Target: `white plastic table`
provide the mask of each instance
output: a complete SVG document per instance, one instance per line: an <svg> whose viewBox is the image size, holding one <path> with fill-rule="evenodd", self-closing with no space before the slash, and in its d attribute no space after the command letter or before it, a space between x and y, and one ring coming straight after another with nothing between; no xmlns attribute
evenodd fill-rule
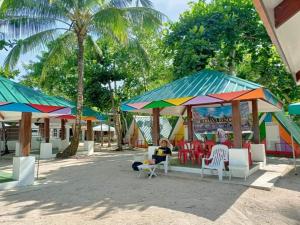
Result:
<svg viewBox="0 0 300 225"><path fill-rule="evenodd" d="M157 176L157 173L156 175L155 171L157 167L157 165L149 164L141 164L143 165L139 165L138 168L139 169L139 173L138 177L140 177L142 172L148 171L150 172L149 179L153 178L151 177L153 176Z"/></svg>

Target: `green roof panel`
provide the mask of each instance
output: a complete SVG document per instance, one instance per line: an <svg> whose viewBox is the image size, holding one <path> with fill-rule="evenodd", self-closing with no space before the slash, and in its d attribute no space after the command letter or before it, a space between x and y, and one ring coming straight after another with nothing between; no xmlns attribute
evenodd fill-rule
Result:
<svg viewBox="0 0 300 225"><path fill-rule="evenodd" d="M182 78L165 85L159 88L145 93L141 95L131 99L123 103L124 104L141 102L145 102L160 101L164 99L171 99L178 98L199 96L203 96L211 94L216 94L233 92L247 90L251 90L263 87L262 86L246 80L241 79L237 77L228 75L222 72L215 71L211 70L204 70L193 75Z"/></svg>
<svg viewBox="0 0 300 225"><path fill-rule="evenodd" d="M173 104L163 101L156 101L152 102L144 107L144 109L158 108L162 108L171 106L175 106Z"/></svg>
<svg viewBox="0 0 300 225"><path fill-rule="evenodd" d="M67 103L67 102L64 101L44 94L39 91L30 88L12 81L6 78L0 76L0 102L14 103L33 104L43 105L50 106L60 106L69 107Z"/></svg>

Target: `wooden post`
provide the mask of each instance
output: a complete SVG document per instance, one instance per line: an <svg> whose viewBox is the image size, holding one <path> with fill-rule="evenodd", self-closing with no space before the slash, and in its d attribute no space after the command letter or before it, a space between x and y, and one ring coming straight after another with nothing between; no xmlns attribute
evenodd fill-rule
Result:
<svg viewBox="0 0 300 225"><path fill-rule="evenodd" d="M65 119L61 119L61 140L65 140L66 138L66 129L65 124L66 126L66 120Z"/></svg>
<svg viewBox="0 0 300 225"><path fill-rule="evenodd" d="M50 142L50 119L48 118L44 118L44 134L45 142L48 143Z"/></svg>
<svg viewBox="0 0 300 225"><path fill-rule="evenodd" d="M191 141L189 142L193 141L194 138L192 137L194 136L193 133L193 128L192 113L192 108L191 106L187 106L187 118L188 134L188 141Z"/></svg>
<svg viewBox="0 0 300 225"><path fill-rule="evenodd" d="M253 140L255 144L259 144L260 142L260 135L259 124L258 107L258 101L256 100L252 100L252 110L253 126Z"/></svg>
<svg viewBox="0 0 300 225"><path fill-rule="evenodd" d="M32 113L24 112L23 111L21 118L19 129L19 134L20 152L21 156L29 156L31 147L32 127L31 129L32 117Z"/></svg>
<svg viewBox="0 0 300 225"><path fill-rule="evenodd" d="M234 147L237 148L241 148L242 146L242 135L241 122L240 105L240 101L233 101L232 104L232 122L234 138Z"/></svg>
<svg viewBox="0 0 300 225"><path fill-rule="evenodd" d="M87 120L87 141L93 141L93 134L92 121L91 120Z"/></svg>
<svg viewBox="0 0 300 225"><path fill-rule="evenodd" d="M160 133L160 109L158 108L154 108L152 112L153 116L152 133L153 145L157 146L159 145Z"/></svg>

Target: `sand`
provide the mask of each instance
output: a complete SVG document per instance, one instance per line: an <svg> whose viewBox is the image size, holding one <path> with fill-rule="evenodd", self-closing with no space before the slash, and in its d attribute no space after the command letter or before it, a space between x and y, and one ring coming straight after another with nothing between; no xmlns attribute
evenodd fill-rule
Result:
<svg viewBox="0 0 300 225"><path fill-rule="evenodd" d="M0 221L1 225L11 224L9 225L62 224L79 225L92 224L171 224L267 224L300 224L300 177L289 174L278 181L275 188L271 191L258 190L239 185L221 183L217 179L203 180L199 177L189 178L179 178L175 176L166 176L162 174L150 180L143 177L137 178L137 174L131 170L131 161L135 152L127 151L123 152L101 152L91 157L81 156L77 158L65 160L42 161L40 165L40 177L45 178L40 180L38 185L33 186L16 191L0 191Z"/></svg>

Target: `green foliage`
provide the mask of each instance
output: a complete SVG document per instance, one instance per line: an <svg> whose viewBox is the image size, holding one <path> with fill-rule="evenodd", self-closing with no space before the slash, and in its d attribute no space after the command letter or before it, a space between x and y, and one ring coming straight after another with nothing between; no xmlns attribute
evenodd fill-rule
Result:
<svg viewBox="0 0 300 225"><path fill-rule="evenodd" d="M263 25L259 18L251 0L220 0L204 1L201 0L197 3L195 3L190 11L184 13L178 22L171 25L169 30L164 39L165 45L165 53L172 58L173 64L174 78L180 78L205 68L210 68L226 72L239 77L262 84L268 88L287 104L293 101L300 98L300 90L295 84L290 74L286 72L285 67L278 54L275 50Z"/></svg>

